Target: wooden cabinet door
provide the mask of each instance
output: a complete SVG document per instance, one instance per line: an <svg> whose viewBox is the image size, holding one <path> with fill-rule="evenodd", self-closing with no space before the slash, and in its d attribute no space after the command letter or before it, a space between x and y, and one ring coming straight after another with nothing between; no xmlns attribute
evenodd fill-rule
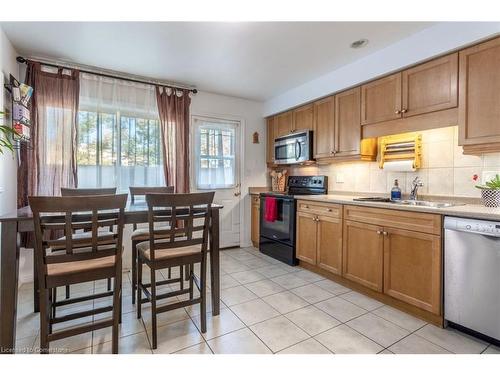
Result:
<svg viewBox="0 0 500 375"><path fill-rule="evenodd" d="M401 118L401 72L389 76L366 84L361 86L361 121L362 125L376 123Z"/></svg>
<svg viewBox="0 0 500 375"><path fill-rule="evenodd" d="M342 219L329 217L330 216L318 216L317 229L317 262L318 266L335 274L341 275L342 271Z"/></svg>
<svg viewBox="0 0 500 375"><path fill-rule="evenodd" d="M459 52L459 145L474 145L500 142L500 37L466 49ZM500 147L491 151L499 151Z"/></svg>
<svg viewBox="0 0 500 375"><path fill-rule="evenodd" d="M343 264L342 271L344 277L374 290L381 292L383 291L383 245L384 237L382 234L383 228L378 226L344 220L343 241L343 253L342 260Z"/></svg>
<svg viewBox="0 0 500 375"><path fill-rule="evenodd" d="M315 265L317 260L317 228L316 215L302 212L297 212L296 246L296 257L300 260Z"/></svg>
<svg viewBox="0 0 500 375"><path fill-rule="evenodd" d="M313 130L313 104L309 104L298 108L293 111L293 120L291 132L295 132L305 130Z"/></svg>
<svg viewBox="0 0 500 375"><path fill-rule="evenodd" d="M335 119L334 115L335 111L335 101L334 96L330 96L314 103L314 129L313 137L314 141L313 152L316 159L328 157L332 157L334 150L334 123Z"/></svg>
<svg viewBox="0 0 500 375"><path fill-rule="evenodd" d="M442 266L441 243L441 237L439 236L403 230L385 228L387 235L384 236L384 293L403 301L436 314L441 314L441 272Z"/></svg>
<svg viewBox="0 0 500 375"><path fill-rule="evenodd" d="M252 196L251 199L252 200L251 207L251 240L254 246L258 247L259 243L260 233L260 201L259 196Z"/></svg>
<svg viewBox="0 0 500 375"><path fill-rule="evenodd" d="M274 149L275 127L275 122L274 117L271 117L267 119L267 142L266 161L267 163L272 164L274 163Z"/></svg>
<svg viewBox="0 0 500 375"><path fill-rule="evenodd" d="M275 122L274 127L275 125L275 138L286 135L290 134L290 133L292 129L293 119L293 111L289 111L275 116Z"/></svg>
<svg viewBox="0 0 500 375"><path fill-rule="evenodd" d="M361 134L360 105L361 107L361 90L359 86L355 88L335 95L335 136L334 149L336 157L343 156L354 155L359 154L360 150Z"/></svg>
<svg viewBox="0 0 500 375"><path fill-rule="evenodd" d="M407 117L446 109L456 107L458 103L458 53L453 54L439 58L406 70L402 72L402 84L403 100L402 109L403 117Z"/></svg>

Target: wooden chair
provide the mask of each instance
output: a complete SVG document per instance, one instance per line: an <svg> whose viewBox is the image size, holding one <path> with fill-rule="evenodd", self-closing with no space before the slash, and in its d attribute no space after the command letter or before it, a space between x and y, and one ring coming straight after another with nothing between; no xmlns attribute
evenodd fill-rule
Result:
<svg viewBox="0 0 500 375"><path fill-rule="evenodd" d="M132 303L135 304L136 289L137 281L137 244L141 242L149 240L149 227L145 228L137 228L137 224L133 223L133 232L131 236L132 258ZM131 203L135 205L137 196L144 196L149 193L162 193L169 194L174 193L174 186L150 187L133 187L129 187L130 191ZM168 271L168 278L171 278L171 268Z"/></svg>
<svg viewBox="0 0 500 375"><path fill-rule="evenodd" d="M141 307L143 302L151 302L152 326L152 348L157 349L157 314L179 308L200 303L201 331L206 333L206 302L207 260L208 234L210 221L210 209L213 201L214 191L205 193L185 194L147 194L146 199L148 206L148 218L150 234L149 240L138 244L137 318L141 318ZM171 283L172 279L156 282L155 271L176 266L185 266L201 262L200 279L195 274L192 266L189 273L189 287L185 289L182 285L177 290L158 295L157 290L158 286ZM189 299L182 301L157 306L157 300L189 293ZM143 263L150 268L150 283L145 285L142 281L142 273ZM166 229L159 229L155 227L155 222L170 222L170 227ZM200 293L199 298L194 298L193 283L198 289Z"/></svg>
<svg viewBox="0 0 500 375"><path fill-rule="evenodd" d="M37 274L39 282L40 324L40 345L41 353L49 353L49 342L107 327L112 327L112 353L118 353L118 332L120 313L123 239L124 211L127 201L127 194L115 195L88 196L85 200L72 197L29 197L29 203L33 213L35 236L35 255ZM109 278L114 278L114 290L65 300L59 302L55 301L53 292L55 288L85 282L102 280ZM112 305L59 316L53 316L53 305L66 305L113 296ZM54 331L54 325L76 319L105 313L112 311L112 317L85 324ZM47 240L46 233L54 230L62 230L66 233L64 239ZM106 236L98 236L99 228L116 226L116 231ZM81 229L89 230L90 237L75 238L74 232ZM54 246L64 248L58 251L51 251Z"/></svg>
<svg viewBox="0 0 500 375"><path fill-rule="evenodd" d="M112 195L116 194L116 187L112 187L110 188L61 188L61 196L65 197L84 196L107 195ZM99 235L107 235L111 232L113 232L113 228L111 227L107 231L105 227L99 232ZM78 233L74 235L76 238L81 237L89 237L90 233L85 231L82 233ZM70 288L68 285L66 288L66 299L70 298ZM107 284L108 291L111 290L111 279L108 279ZM53 250L59 250L56 246Z"/></svg>

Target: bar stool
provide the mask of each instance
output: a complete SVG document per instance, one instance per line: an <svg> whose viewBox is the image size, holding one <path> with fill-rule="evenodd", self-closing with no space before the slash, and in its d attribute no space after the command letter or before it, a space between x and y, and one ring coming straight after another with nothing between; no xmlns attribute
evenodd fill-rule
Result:
<svg viewBox="0 0 500 375"><path fill-rule="evenodd" d="M152 349L157 349L157 314L168 311L200 303L201 331L206 333L206 302L207 258L208 237L210 220L210 209L213 201L214 192L186 194L147 194L146 199L148 206L148 217L150 236L148 241L137 244L138 254L137 315L140 319L142 303L151 302L152 326ZM156 287L167 284L173 280L167 280L156 282L155 271L176 266L187 266L195 263L200 263L200 279L195 274L192 266L189 271L189 288L181 287L177 290L158 295ZM189 293L189 299L173 303L168 303L157 307L157 301L162 299ZM146 284L142 283L142 273L143 263L150 268L150 283ZM166 229L155 228L155 222L170 222L170 227ZM194 298L194 284L201 294L198 298Z"/></svg>
<svg viewBox="0 0 500 375"><path fill-rule="evenodd" d="M133 232L131 236L132 257L131 261L132 271L132 303L135 304L137 277L137 244L141 242L149 240L149 227L145 228L138 228L134 222L133 227ZM174 186L150 187L133 187L129 187L131 200L131 204L136 204L136 196L144 196L149 193L162 193L169 194L174 193ZM169 267L168 274L168 278L171 278L171 270Z"/></svg>
<svg viewBox="0 0 500 375"><path fill-rule="evenodd" d="M124 213L128 194L114 195L89 196L85 200L72 197L29 197L29 204L33 212L35 235L35 255L37 275L39 282L40 324L40 353L49 353L49 342L112 326L112 353L118 353L118 331L120 316L120 308L121 290ZM53 293L56 288L84 282L95 281L114 278L114 290L56 302ZM53 313L55 310L54 306L67 305L112 296L112 305L68 314L56 317ZM80 318L104 313L112 311L111 317L54 331L54 325ZM47 240L49 232L54 230L64 230L65 239ZM99 235L99 228L116 226L116 231L105 236ZM90 235L83 238L75 238L74 231L81 229L87 230ZM52 251L54 246L62 250Z"/></svg>

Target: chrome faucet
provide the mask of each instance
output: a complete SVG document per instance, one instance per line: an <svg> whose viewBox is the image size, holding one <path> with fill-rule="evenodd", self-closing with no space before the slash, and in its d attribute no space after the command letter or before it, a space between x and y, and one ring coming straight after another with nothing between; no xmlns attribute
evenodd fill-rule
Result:
<svg viewBox="0 0 500 375"><path fill-rule="evenodd" d="M412 187L410 195L409 200L417 200L418 192L418 188L423 186L423 183L418 176L416 176L412 183Z"/></svg>

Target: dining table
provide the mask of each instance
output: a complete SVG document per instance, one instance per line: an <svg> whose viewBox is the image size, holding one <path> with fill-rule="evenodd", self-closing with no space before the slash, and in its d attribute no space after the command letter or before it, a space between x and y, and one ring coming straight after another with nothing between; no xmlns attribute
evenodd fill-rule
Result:
<svg viewBox="0 0 500 375"><path fill-rule="evenodd" d="M20 250L20 233L33 232L34 228L33 216L30 207L26 206L11 213L0 216L1 235L0 244L0 353L15 353L18 291ZM220 270L219 247L219 212L223 205L213 204L210 209L209 234L209 249L212 308L212 315L220 315ZM148 208L146 202L127 203L124 213L124 224L139 224L148 222ZM34 311L38 312L38 292L35 279L34 288ZM182 215L184 208L177 208L176 215Z"/></svg>

